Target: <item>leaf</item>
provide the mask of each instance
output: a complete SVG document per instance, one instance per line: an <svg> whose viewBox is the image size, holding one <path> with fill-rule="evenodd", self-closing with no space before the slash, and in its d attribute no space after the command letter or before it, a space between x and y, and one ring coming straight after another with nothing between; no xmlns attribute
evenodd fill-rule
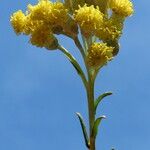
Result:
<svg viewBox="0 0 150 150"><path fill-rule="evenodd" d="M72 58L74 57L69 57L72 55L66 55L69 60L77 72L81 78L86 88L86 79L84 74L81 68L77 62L76 63L75 59L73 60Z"/></svg>
<svg viewBox="0 0 150 150"><path fill-rule="evenodd" d="M85 125L82 117L80 113L76 113L80 122L80 126L81 125L84 138L86 146L87 146L88 149L89 147L89 140L88 135L86 130L86 126Z"/></svg>
<svg viewBox="0 0 150 150"><path fill-rule="evenodd" d="M86 77L82 69L76 60L64 47L60 46L57 48L62 51L71 63L81 78L86 89L87 83Z"/></svg>
<svg viewBox="0 0 150 150"><path fill-rule="evenodd" d="M101 116L95 120L94 125L92 131L92 137L96 138L98 132L98 128L102 120L102 119L106 119L106 116Z"/></svg>
<svg viewBox="0 0 150 150"><path fill-rule="evenodd" d="M94 103L95 110L95 114L97 109L97 108L99 104L103 99L104 98L107 96L109 96L113 94L112 92L107 92L105 93L104 93L97 98Z"/></svg>

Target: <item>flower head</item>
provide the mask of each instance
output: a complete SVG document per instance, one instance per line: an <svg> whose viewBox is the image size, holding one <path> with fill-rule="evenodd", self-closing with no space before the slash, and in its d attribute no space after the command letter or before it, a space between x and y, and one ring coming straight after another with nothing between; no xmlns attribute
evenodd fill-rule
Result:
<svg viewBox="0 0 150 150"><path fill-rule="evenodd" d="M25 24L26 18L26 17L22 11L20 10L16 12L12 15L10 20L15 32L17 33L15 34L21 34L23 32Z"/></svg>
<svg viewBox="0 0 150 150"><path fill-rule="evenodd" d="M47 23L49 23L49 25L54 27L58 26L62 26L66 23L68 18L68 14L67 13L68 11L65 7L63 3L59 2L57 2L53 3L48 0L41 0L37 5L31 6L33 5L28 5L29 12L31 16L30 16L32 20L41 20Z"/></svg>
<svg viewBox="0 0 150 150"><path fill-rule="evenodd" d="M98 29L96 31L96 35L100 40L107 41L111 41L109 40L113 41L119 39L120 35L121 37L123 26L123 20L119 18L118 19L116 15L115 17L113 17L109 19L105 19L103 22L102 26Z"/></svg>
<svg viewBox="0 0 150 150"><path fill-rule="evenodd" d="M38 4L37 5L33 5L33 7L30 3L28 6L28 13L32 14L31 15L31 18L34 20L46 20L44 21L48 20L48 17L51 12L51 10L53 3L47 0L40 0Z"/></svg>
<svg viewBox="0 0 150 150"><path fill-rule="evenodd" d="M35 30L41 26L44 26L45 22L44 24L43 20L34 20L31 18L31 14L28 14L26 18L26 20L23 33L27 35L28 35L32 34ZM50 29L50 26L49 27Z"/></svg>
<svg viewBox="0 0 150 150"><path fill-rule="evenodd" d="M77 9L74 15L75 20L79 25L81 29L81 30L86 37L87 35L87 37L94 34L95 33L95 29L96 31L101 25L103 21L103 14L100 12L99 7L94 8L94 6L93 5L89 6L87 6L86 3L83 7L79 7L78 11Z"/></svg>
<svg viewBox="0 0 150 150"><path fill-rule="evenodd" d="M68 11L65 7L63 3L59 2L55 2L54 4L53 2L53 7L51 9L51 16L50 14L49 19L51 24L59 25L63 26L67 21L69 17L68 15Z"/></svg>
<svg viewBox="0 0 150 150"><path fill-rule="evenodd" d="M31 6L33 5L28 5L28 10L26 14L26 15L21 12L23 11L17 11L16 14L15 12L11 18L11 22L14 29L17 34L23 33L27 35L30 35L30 41L32 45L36 45L38 47L44 47L48 49L56 49L58 45L58 41L57 40L54 36L53 33L53 29L61 29L66 28L66 24L70 16L68 15L68 11L65 7L63 3L59 2L52 3L51 1L47 0L39 0L38 4ZM70 31L67 30L67 34L71 34Z"/></svg>
<svg viewBox="0 0 150 150"><path fill-rule="evenodd" d="M129 0L109 0L109 3L108 4L110 9L112 9L112 11L119 15L123 17L127 17L133 14L134 10L133 9L133 5L131 1Z"/></svg>
<svg viewBox="0 0 150 150"><path fill-rule="evenodd" d="M48 49L55 49L57 46L56 38L54 36L49 27L41 24L41 26L40 26L34 30L34 31L31 35L30 41L32 45L34 45L38 47L44 47Z"/></svg>
<svg viewBox="0 0 150 150"><path fill-rule="evenodd" d="M98 68L103 66L107 64L107 62L111 60L113 57L113 50L114 48L109 46L108 47L106 43L93 43L89 49L88 48L87 61L89 66L92 67L97 68L98 66Z"/></svg>

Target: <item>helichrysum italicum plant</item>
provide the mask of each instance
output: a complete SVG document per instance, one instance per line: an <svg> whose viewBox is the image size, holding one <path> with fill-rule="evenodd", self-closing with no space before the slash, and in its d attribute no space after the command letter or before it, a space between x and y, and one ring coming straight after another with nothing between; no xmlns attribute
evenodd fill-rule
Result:
<svg viewBox="0 0 150 150"><path fill-rule="evenodd" d="M49 50L60 50L66 57L71 63L76 70L78 74L81 78L87 94L87 98L89 117L89 131L88 133L85 124L81 115L78 112L77 115L81 124L85 142L85 144L89 150L95 150L96 148L95 144L96 138L98 131L98 127L102 119L106 116L101 116L96 119L96 112L98 105L102 100L103 98L112 94L111 92L107 92L102 94L97 98L95 98L94 93L94 86L97 75L101 68L107 65L109 61L113 60L119 51L119 39L122 34L124 22L126 18L132 15L134 11L132 2L129 0L63 0L65 1L58 0L55 2L48 0L39 0L37 4L33 5L29 4L27 7L27 11L24 13L20 10L14 13L11 17L10 21L17 35L23 34L30 36L30 43L38 47L43 47ZM82 56L86 68L86 72L84 72L77 60L72 56L72 54L61 45L55 35L59 35L62 34L72 39L79 50ZM79 41L79 36L83 38Z"/></svg>

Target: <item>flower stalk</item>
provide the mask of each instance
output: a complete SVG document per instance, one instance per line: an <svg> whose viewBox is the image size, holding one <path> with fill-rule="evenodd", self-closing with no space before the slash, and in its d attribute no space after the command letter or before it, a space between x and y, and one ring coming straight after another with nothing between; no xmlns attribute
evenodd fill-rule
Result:
<svg viewBox="0 0 150 150"><path fill-rule="evenodd" d="M18 35L22 34L30 36L30 43L37 47L44 48L50 51L58 50L63 53L70 62L74 68L81 79L85 89L87 97L88 112L89 126L89 130L86 129L86 126L80 113L77 113L81 126L86 146L88 150L96 150L96 139L98 132L98 128L102 120L106 116L101 116L96 119L96 111L103 98L113 94L110 92L106 92L102 94L97 98L95 98L95 81L97 76L101 69L105 66L112 60L116 57L119 51L119 40L122 34L124 22L126 18L132 15L134 11L132 2L129 0L64 0L64 2L57 0L53 2L49 0L39 0L36 5L28 5L26 13L24 13L20 10L14 13L11 17L10 21L13 28L16 34ZM60 44L57 38L60 34L72 39L74 43L80 52L86 69L85 73L82 68L78 62L70 52ZM81 36L82 41L78 40Z"/></svg>
<svg viewBox="0 0 150 150"><path fill-rule="evenodd" d="M89 127L90 139L90 150L95 150L95 139L92 134L94 124L95 120L95 116L94 101L94 82L90 73L89 72L88 81L88 88L87 92L88 104L89 120L89 124L90 128Z"/></svg>

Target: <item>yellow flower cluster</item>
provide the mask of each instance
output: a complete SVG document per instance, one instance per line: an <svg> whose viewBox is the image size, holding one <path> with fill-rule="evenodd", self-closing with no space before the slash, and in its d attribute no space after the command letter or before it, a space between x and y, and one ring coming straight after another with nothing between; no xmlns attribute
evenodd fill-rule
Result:
<svg viewBox="0 0 150 150"><path fill-rule="evenodd" d="M30 17L34 20L42 20L47 21L49 18L53 4L53 3L47 0L40 0L38 4L33 6L30 4L28 6L28 12L30 13Z"/></svg>
<svg viewBox="0 0 150 150"><path fill-rule="evenodd" d="M108 61L110 61L113 57L113 50L114 48L110 46L109 45L108 47L106 43L93 43L88 50L87 58L87 62L90 67L95 68L100 68L105 65L106 65Z"/></svg>
<svg viewBox="0 0 150 150"><path fill-rule="evenodd" d="M113 55L117 54L119 50L118 41L122 33L123 27L124 22L127 17L133 14L133 3L129 0L64 0L64 3L60 2L52 2L49 0L41 0L35 5L29 5L26 14L25 14L20 10L14 13L11 17L11 23L17 35L22 33L30 36L30 43L38 47L44 47L48 49L57 49L59 45L57 40L53 34L63 34L75 40L78 33L78 27L80 27L81 33L84 37L85 41L85 45L89 48L87 52L87 59L89 66L94 67L100 67L107 63L108 61L112 59ZM92 37L94 36L103 42L101 43L92 43ZM111 14L109 10L112 10L112 14Z"/></svg>
<svg viewBox="0 0 150 150"><path fill-rule="evenodd" d="M50 29L49 27L43 24L43 25L41 24L37 29L36 27L34 31L31 35L30 41L32 45L36 45L38 47L44 47L48 49L55 49L57 44L57 41Z"/></svg>
<svg viewBox="0 0 150 150"><path fill-rule="evenodd" d="M49 49L52 49L57 48L58 42L57 44L56 39L53 34L53 28L60 28L61 26L61 30L65 25L66 27L66 23L69 17L67 13L67 9L65 8L63 3L59 2L57 2L53 3L48 0L40 0L38 4L33 6L32 5L28 5L28 10L25 16L20 10L14 13L11 17L11 22L16 34L20 34L23 33L27 35L31 35L30 42L38 47L45 47ZM51 45L52 47L49 46ZM55 43L55 47L54 45Z"/></svg>
<svg viewBox="0 0 150 150"><path fill-rule="evenodd" d="M17 10L17 12L13 14L13 17L12 15L10 20L14 29L16 33L17 34L21 34L24 30L25 23L26 21L26 17L20 9L18 12Z"/></svg>
<svg viewBox="0 0 150 150"><path fill-rule="evenodd" d="M129 0L109 0L108 7L113 10L113 12L123 17L127 17L133 14L134 10L133 9L133 5L131 1Z"/></svg>
<svg viewBox="0 0 150 150"><path fill-rule="evenodd" d="M82 7L79 6L79 7L78 11L77 9L74 16L75 20L79 25L81 29L81 30L85 37L87 37L91 35L94 35L96 30L99 29L102 23L103 19L103 14L100 12L99 7L95 8L94 7L93 5L89 6L87 6L86 4Z"/></svg>
<svg viewBox="0 0 150 150"><path fill-rule="evenodd" d="M99 3L100 8L97 6L92 5L90 6L89 6L85 4L83 7L79 6L79 7L78 11L77 9L74 15L75 20L79 25L81 29L81 30L85 37L88 37L92 35L96 35L101 40L105 41L110 40L114 40L119 39L119 38L121 35L123 27L123 23L125 18L133 13L133 7L132 3L128 0L108 0L107 4L102 1L102 3L96 1L98 5ZM113 16L116 16L114 17L109 17L111 18L106 17L107 15L102 13L100 10L102 10L107 13L107 11L103 10L104 8L111 9L114 11Z"/></svg>
<svg viewBox="0 0 150 150"><path fill-rule="evenodd" d="M112 17L108 19L106 17L104 20L101 27L100 28L96 30L96 34L95 35L100 39L104 41L114 41L118 39L119 39L120 35L121 37L123 26L123 19L116 16L117 17Z"/></svg>
<svg viewBox="0 0 150 150"><path fill-rule="evenodd" d="M31 16L30 16L32 20L41 20L47 23L49 23L50 26L63 26L67 21L68 17L67 12L68 12L66 8L65 8L63 3L59 2L57 2L53 3L48 0L41 0L38 4L34 6L30 5L28 5L29 13L30 11Z"/></svg>

